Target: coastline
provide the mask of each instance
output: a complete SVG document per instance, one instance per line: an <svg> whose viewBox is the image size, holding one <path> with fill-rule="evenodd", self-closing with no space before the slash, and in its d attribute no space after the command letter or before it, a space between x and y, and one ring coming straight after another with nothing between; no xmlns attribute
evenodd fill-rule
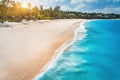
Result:
<svg viewBox="0 0 120 80"><path fill-rule="evenodd" d="M0 35L2 40L0 42L0 50L2 51L0 55L1 59L0 59L1 61L0 70L4 70L2 71L0 71L0 73L4 73L0 75L0 79L3 80L30 80L34 78L37 74L44 72L45 68L46 69L45 65L51 61L51 59L56 57L57 54L59 58L59 55L56 53L58 53L60 48L59 48L62 44L66 46L66 45L70 43L73 38L74 34L75 31L78 26L75 26L76 22L77 24L85 21L87 20L78 19L74 19L70 20L69 19L65 20L54 20L46 22L43 21L42 23L34 22L30 23L27 25L22 24L21 26L20 22L18 26L18 24L13 25L15 26L11 28L6 28L0 29ZM3 67L1 67L2 64ZM56 52L54 51L57 50ZM3 57L4 59L1 58ZM9 57L6 57L7 56Z"/></svg>
<svg viewBox="0 0 120 80"><path fill-rule="evenodd" d="M47 70L49 70L55 62L56 60L57 62L57 60L62 54L64 52L76 41L77 32L81 29L81 33L82 32L86 33L85 26L84 28L84 23L91 21L92 20L84 20L86 21L76 23L77 25L75 26L77 26L75 30L74 31L74 36L68 40L63 43L59 48L55 50L55 52L50 61L48 61L48 62L43 68L38 75L37 75L31 80L37 80L45 74ZM85 34L82 38L81 36L81 40L85 38L86 35Z"/></svg>

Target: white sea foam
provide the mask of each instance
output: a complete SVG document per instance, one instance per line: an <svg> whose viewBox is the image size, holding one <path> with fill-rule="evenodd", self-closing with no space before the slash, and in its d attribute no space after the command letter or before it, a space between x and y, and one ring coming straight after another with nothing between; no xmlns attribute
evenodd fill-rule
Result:
<svg viewBox="0 0 120 80"><path fill-rule="evenodd" d="M74 39L66 41L64 44L55 51L55 55L53 56L51 62L50 60L42 70L42 72L39 72L41 73L36 76L35 77L33 80L37 80L43 76L47 71L48 70L52 67L55 62L65 50L66 50L78 39L81 40L83 40L86 36L86 34L82 35L78 38L77 38L77 34L80 32L81 33L86 33L87 30L85 29L84 24L86 21L82 21L84 22L80 23L79 27L77 28L74 34L75 34L75 35Z"/></svg>

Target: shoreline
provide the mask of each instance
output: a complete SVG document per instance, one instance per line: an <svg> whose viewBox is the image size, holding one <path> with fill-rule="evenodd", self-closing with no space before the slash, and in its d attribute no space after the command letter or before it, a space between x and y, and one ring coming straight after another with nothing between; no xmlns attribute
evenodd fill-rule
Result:
<svg viewBox="0 0 120 80"><path fill-rule="evenodd" d="M52 57L50 61L48 61L48 63L43 67L43 69L41 70L39 74L35 76L32 80L37 80L44 75L44 73L46 73L47 70L49 70L52 66L62 54L62 53L69 49L68 48L76 41L77 32L79 31L79 29L83 29L81 31L85 33L86 31L84 27L84 23L91 21L91 20L86 20L82 22L75 23L77 24L76 26L77 26L74 32L74 36L68 40L63 43L59 48L55 50L54 55ZM85 36L84 37L81 37L81 40L84 39ZM79 25L78 24L79 24ZM78 26L77 25L78 25Z"/></svg>
<svg viewBox="0 0 120 80"><path fill-rule="evenodd" d="M1 37L0 46L1 53L0 56L0 63L1 61L0 70L0 75L1 73L0 78L2 80L28 80L35 79L36 76L40 74L38 73L43 73L46 68L47 62L48 64L51 60L51 59L56 57L57 54L59 58L59 56L57 53L61 50L60 47L64 44L65 46L73 40L74 36L74 34L76 30L82 22L86 21L88 20L82 19L63 19L59 20L53 20L46 22L47 21L41 23L35 22L30 23L27 25L26 25L19 23L20 24L9 23L10 25L13 24L13 27L7 28L1 28L0 31L0 39ZM78 23L78 27L77 25Z"/></svg>

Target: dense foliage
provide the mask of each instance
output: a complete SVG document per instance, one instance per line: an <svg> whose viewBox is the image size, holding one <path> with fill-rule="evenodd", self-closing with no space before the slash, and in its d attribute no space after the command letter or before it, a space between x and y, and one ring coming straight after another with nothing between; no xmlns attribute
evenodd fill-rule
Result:
<svg viewBox="0 0 120 80"><path fill-rule="evenodd" d="M14 0L4 0L0 1L0 22L9 21L20 21L24 19L27 20L34 20L49 19L71 19L75 18L90 19L111 19L120 18L120 14L112 14L96 13L84 13L80 12L68 11L64 11L60 10L60 8L61 7L57 6L54 8L51 7L47 9L44 9L42 5L41 4L38 8L37 6L32 7L30 3L27 3L27 7L26 8L22 7L22 3L13 1Z"/></svg>

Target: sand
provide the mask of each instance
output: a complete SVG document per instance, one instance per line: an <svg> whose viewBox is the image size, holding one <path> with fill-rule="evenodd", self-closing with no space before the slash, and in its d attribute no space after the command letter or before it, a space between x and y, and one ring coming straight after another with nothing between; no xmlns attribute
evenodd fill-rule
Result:
<svg viewBox="0 0 120 80"><path fill-rule="evenodd" d="M51 59L54 54L56 49L57 49L64 43L69 40L73 38L74 34L74 32L81 22L83 22L87 20L75 19L66 19L62 20L62 19L60 20L52 20L34 21L25 22L25 21L20 23L12 22L7 22L6 24L10 25L10 27L0 27L0 80L32 80L42 69Z"/></svg>

